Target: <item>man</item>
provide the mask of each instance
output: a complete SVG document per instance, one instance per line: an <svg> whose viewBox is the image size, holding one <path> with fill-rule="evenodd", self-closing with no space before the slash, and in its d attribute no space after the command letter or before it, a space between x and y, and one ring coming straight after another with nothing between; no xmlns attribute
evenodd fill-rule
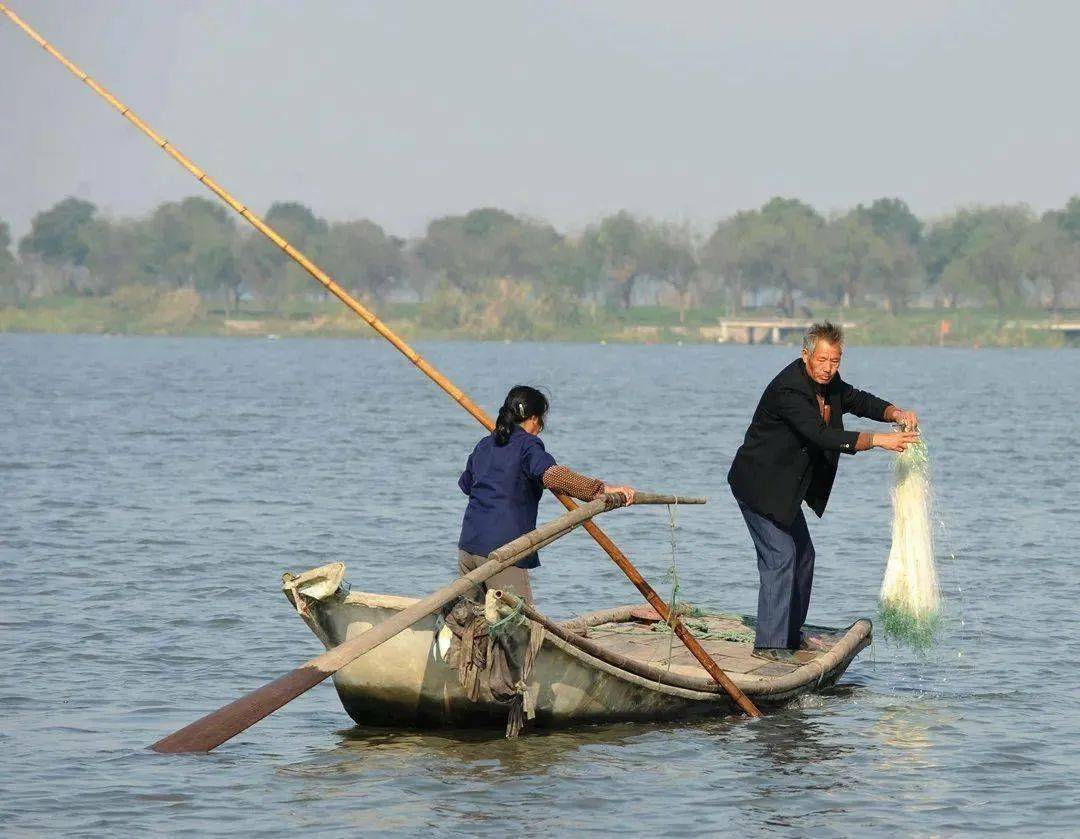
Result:
<svg viewBox="0 0 1080 839"><path fill-rule="evenodd" d="M869 393L860 391L843 381L838 374L843 348L842 329L827 322L813 325L805 334L801 356L782 370L765 389L727 477L755 544L760 578L754 655L768 660L794 662L794 650L817 648L818 642L802 636L801 629L808 610L812 586L815 552L801 507L803 501L820 517L824 514L841 453L852 454L875 447L900 452L918 439L916 413L903 410ZM895 433L852 432L843 430L843 413L899 424L903 430Z"/></svg>

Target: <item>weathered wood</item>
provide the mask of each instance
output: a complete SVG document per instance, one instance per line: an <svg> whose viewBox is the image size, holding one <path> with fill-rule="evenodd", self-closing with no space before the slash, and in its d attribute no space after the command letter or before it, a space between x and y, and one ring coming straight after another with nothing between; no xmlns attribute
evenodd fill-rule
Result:
<svg viewBox="0 0 1080 839"><path fill-rule="evenodd" d="M702 505L707 503L707 498L703 497L689 496L682 496L670 494L664 494L648 492L635 492L635 505Z"/></svg>

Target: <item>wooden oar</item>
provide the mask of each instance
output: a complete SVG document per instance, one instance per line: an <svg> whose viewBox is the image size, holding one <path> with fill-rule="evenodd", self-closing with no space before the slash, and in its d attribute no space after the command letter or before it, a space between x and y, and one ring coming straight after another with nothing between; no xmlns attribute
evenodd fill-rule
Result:
<svg viewBox="0 0 1080 839"><path fill-rule="evenodd" d="M63 55L5 5L0 2L0 11L73 74L86 84L256 229L284 251L287 255L411 361L418 368L490 431L495 424L476 404L396 334L372 312L353 298L327 274L260 218L249 210L164 138L157 134L125 105ZM665 605L628 559L594 523L589 521L585 525L586 530L669 624L677 636L707 671L721 684L722 673L717 665L675 616L669 614ZM744 695L739 703L750 716L762 716ZM578 506L568 496L558 495L560 502L570 511Z"/></svg>
<svg viewBox="0 0 1080 839"><path fill-rule="evenodd" d="M562 536L592 517L625 504L622 494L608 494L561 516L520 537L491 553L484 564L451 584L434 592L369 630L308 661L294 670L156 742L152 747L155 751L166 753L207 752L238 734L321 682L351 662L501 571ZM643 494L636 503L651 504L675 504L676 496ZM704 503L703 499L678 498L679 503Z"/></svg>

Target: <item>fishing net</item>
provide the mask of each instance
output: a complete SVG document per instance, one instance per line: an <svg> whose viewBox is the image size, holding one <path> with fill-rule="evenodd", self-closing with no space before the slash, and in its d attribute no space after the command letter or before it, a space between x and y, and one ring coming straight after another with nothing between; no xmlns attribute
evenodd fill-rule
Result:
<svg viewBox="0 0 1080 839"><path fill-rule="evenodd" d="M885 634L917 650L927 649L933 641L939 620L940 594L934 560L933 534L931 524L931 494L928 451L925 442L921 439L895 458L893 466L893 485L891 493L893 508L892 542L879 599L882 625Z"/></svg>
<svg viewBox="0 0 1080 839"><path fill-rule="evenodd" d="M709 613L680 600L681 588L678 572L677 559L677 544L676 533L678 526L676 515L677 501L675 505L668 505L668 519L670 554L670 563L664 581L671 583L671 593L668 602L669 613L679 615L684 626L699 640L725 640L743 642L753 638L753 632L744 628L733 628L727 625L713 626L720 619L729 623L741 620L740 616L728 615L719 612ZM674 634L667 622L661 620L651 626L654 632L669 634L669 667L674 643Z"/></svg>

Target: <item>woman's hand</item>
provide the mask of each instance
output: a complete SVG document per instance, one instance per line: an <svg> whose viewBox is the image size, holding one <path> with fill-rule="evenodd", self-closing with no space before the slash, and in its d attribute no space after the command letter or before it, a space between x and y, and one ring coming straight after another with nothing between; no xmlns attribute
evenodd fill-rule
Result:
<svg viewBox="0 0 1080 839"><path fill-rule="evenodd" d="M908 446L918 442L920 435L917 431L903 431L884 434L875 432L873 435L873 446L897 452L904 452Z"/></svg>
<svg viewBox="0 0 1080 839"><path fill-rule="evenodd" d="M618 493L623 495L626 499L625 506L629 506L633 504L635 495L635 491L632 487L626 486L610 486L605 483L603 490L603 494L609 494Z"/></svg>

